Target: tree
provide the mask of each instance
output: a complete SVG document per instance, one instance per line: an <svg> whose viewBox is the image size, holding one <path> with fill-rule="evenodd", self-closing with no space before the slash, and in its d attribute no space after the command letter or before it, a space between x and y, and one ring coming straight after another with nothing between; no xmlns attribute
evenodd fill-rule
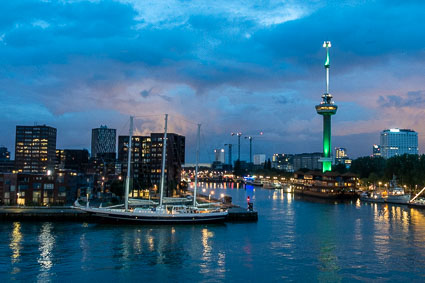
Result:
<svg viewBox="0 0 425 283"><path fill-rule="evenodd" d="M347 172L347 169L345 165L341 163L340 163L336 165L335 165L332 170L332 171L337 172L341 174L343 174Z"/></svg>

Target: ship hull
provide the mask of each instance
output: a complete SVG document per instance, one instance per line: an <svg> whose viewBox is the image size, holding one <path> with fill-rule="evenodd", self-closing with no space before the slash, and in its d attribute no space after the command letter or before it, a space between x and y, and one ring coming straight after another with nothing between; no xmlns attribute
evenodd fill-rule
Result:
<svg viewBox="0 0 425 283"><path fill-rule="evenodd" d="M161 214L155 215L155 213L139 213L120 211L115 212L113 211L102 211L102 209L83 208L79 208L79 209L88 213L99 220L109 222L114 222L131 223L138 224L136 223L145 224L149 223L152 224L174 224L209 223L213 223L224 222L228 214L227 212L205 213L198 213L178 214Z"/></svg>

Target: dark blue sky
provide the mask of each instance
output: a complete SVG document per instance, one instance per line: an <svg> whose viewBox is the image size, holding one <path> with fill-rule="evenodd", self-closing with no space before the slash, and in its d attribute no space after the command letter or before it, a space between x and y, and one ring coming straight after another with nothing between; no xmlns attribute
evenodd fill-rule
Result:
<svg viewBox="0 0 425 283"><path fill-rule="evenodd" d="M314 105L320 102L325 85L323 40L332 40L330 90L339 109L333 120L333 145L347 147L351 157L370 155L372 144L379 143L379 131L392 127L411 128L419 132L420 153L425 145L425 38L424 1L229 1L222 0L212 1L36 1L0 1L0 108L1 128L0 143L14 151L15 125L20 124L47 124L58 128L58 148L90 148L90 129L105 124L118 130L118 134L127 134L126 123L130 114L144 116L137 123L139 132L161 131L163 120L160 114L170 113L170 130L187 136L189 162L193 159L190 147L194 142L197 121L203 124L202 161L211 161L213 148L237 140L229 134L234 131L255 135L261 130L265 134L254 141L254 152L270 154L277 152L295 153L321 151L321 118L316 114ZM248 142L243 139L242 158L248 158Z"/></svg>

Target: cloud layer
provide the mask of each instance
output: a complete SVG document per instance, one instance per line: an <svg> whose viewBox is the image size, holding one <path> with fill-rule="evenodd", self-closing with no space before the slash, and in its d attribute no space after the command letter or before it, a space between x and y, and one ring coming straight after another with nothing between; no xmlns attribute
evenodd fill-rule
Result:
<svg viewBox="0 0 425 283"><path fill-rule="evenodd" d="M193 145L197 123L202 123L205 140L202 160L211 161L213 148L237 141L229 132L240 131L252 136L263 130L264 135L254 140L254 152L260 153L320 151L321 145L321 121L314 108L324 90L324 51L321 45L324 40L331 40L331 91L340 109L333 119L334 146L347 146L351 156L369 155L373 143L379 142L379 131L392 127L413 128L419 132L421 153L425 147L423 106L425 99L423 76L425 72L425 23L422 19L425 4L421 1L374 1L354 2L330 1L326 6L320 1L187 1L45 1L25 0L0 2L0 86L2 131L0 142L13 150L15 125L43 123L58 127L58 148L90 148L90 129L103 124L117 128L119 134L127 134L125 127L129 114L139 116L138 132L161 131L163 120L160 114L169 113L171 130L187 135L188 146ZM248 160L248 142L243 139L242 157ZM188 147L188 161L194 156Z"/></svg>

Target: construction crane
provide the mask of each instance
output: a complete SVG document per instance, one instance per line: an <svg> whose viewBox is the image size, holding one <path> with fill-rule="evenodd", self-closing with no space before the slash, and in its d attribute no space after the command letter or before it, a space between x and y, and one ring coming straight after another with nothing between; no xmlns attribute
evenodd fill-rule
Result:
<svg viewBox="0 0 425 283"><path fill-rule="evenodd" d="M263 135L263 134L262 130L259 134L260 135L254 136L245 136L245 139L248 139L250 144L250 149L249 158L251 164L252 162L252 142L254 137L258 137Z"/></svg>

